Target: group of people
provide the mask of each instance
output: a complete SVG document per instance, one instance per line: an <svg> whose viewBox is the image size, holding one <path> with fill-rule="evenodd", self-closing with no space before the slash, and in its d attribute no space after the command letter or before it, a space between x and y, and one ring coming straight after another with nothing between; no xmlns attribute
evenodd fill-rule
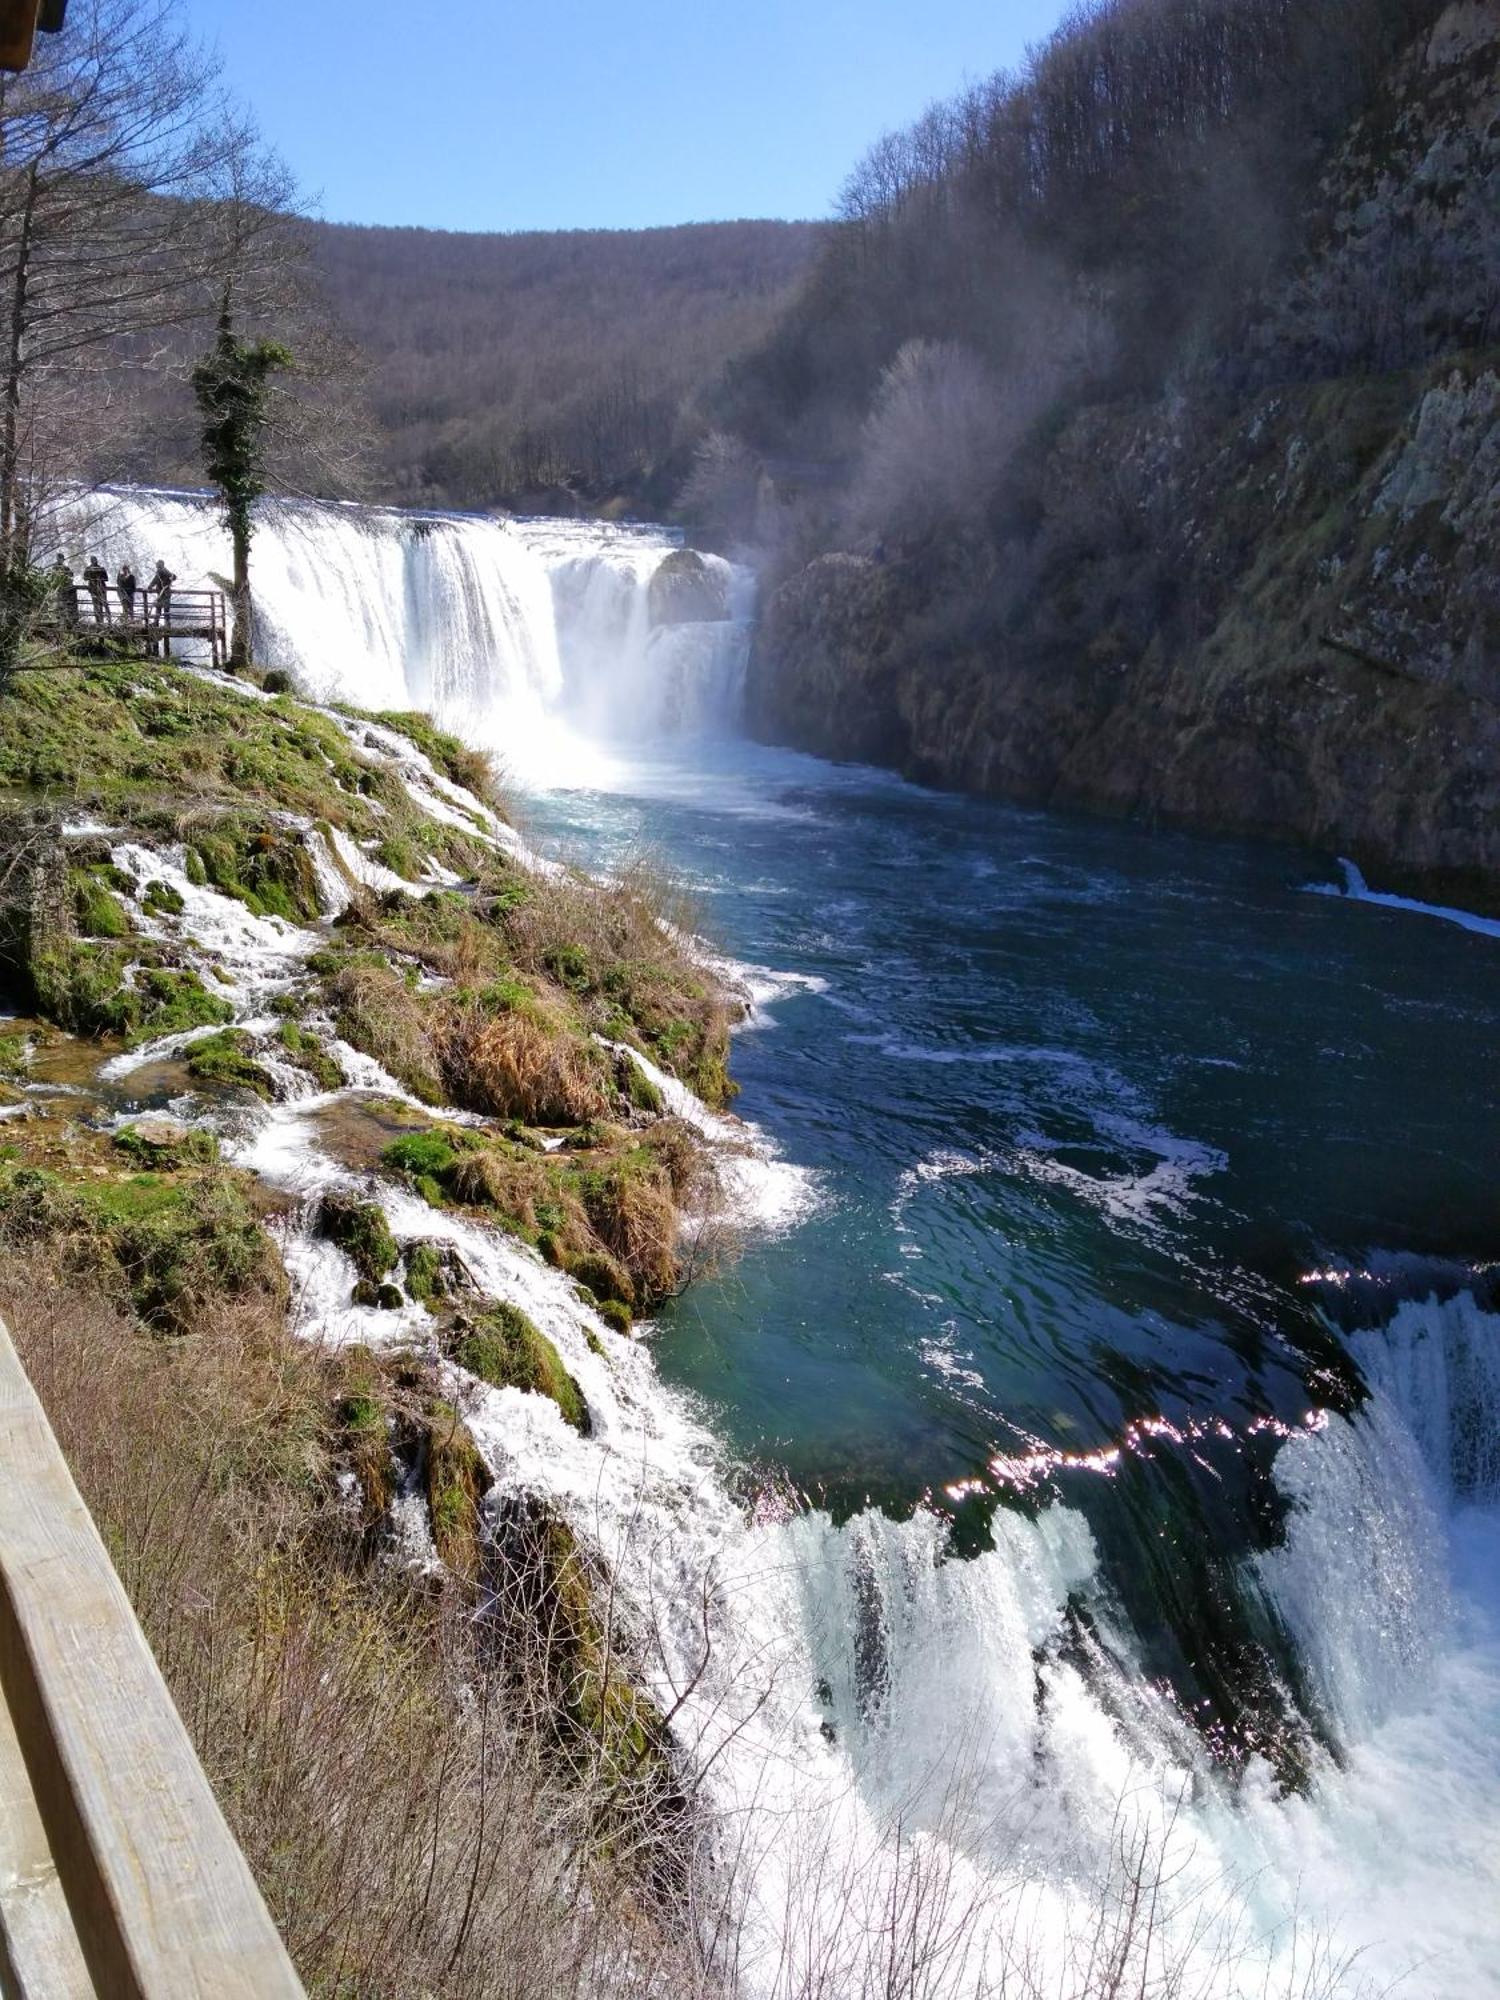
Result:
<svg viewBox="0 0 1500 2000"><path fill-rule="evenodd" d="M114 578L114 589L118 598L122 624L133 625L137 622L137 597L142 597L141 623L163 627L170 623L171 593L177 577L160 558L142 590L135 572L128 560L119 567ZM60 551L48 574L63 623L74 626L80 624L81 606L78 579ZM94 625L103 627L112 624L109 573L97 555L91 556L82 571L82 581L92 605Z"/></svg>

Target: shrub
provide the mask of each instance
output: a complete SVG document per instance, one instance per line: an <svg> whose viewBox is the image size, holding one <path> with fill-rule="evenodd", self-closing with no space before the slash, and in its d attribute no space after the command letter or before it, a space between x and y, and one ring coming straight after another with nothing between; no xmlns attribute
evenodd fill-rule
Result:
<svg viewBox="0 0 1500 2000"><path fill-rule="evenodd" d="M442 1073L454 1100L470 1109L541 1125L575 1125L602 1115L607 1107L598 1051L579 1036L545 1026L519 1009L496 1014L472 1000L445 1008L434 1025L434 1038Z"/></svg>
<svg viewBox="0 0 1500 2000"><path fill-rule="evenodd" d="M374 1058L417 1098L430 1105L443 1102L443 1089L427 1034L427 1013L423 1003L396 973L375 962L348 963L333 975L327 990L338 1033L355 1047Z"/></svg>

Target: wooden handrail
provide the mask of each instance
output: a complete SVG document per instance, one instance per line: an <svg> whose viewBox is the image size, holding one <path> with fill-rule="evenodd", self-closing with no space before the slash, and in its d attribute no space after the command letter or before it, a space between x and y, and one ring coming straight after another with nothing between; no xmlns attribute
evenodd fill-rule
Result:
<svg viewBox="0 0 1500 2000"><path fill-rule="evenodd" d="M0 1323L0 1686L8 1714L0 1720L0 1993L30 2000L68 2000L91 1993L103 2000L304 2000L303 1990L243 1855L227 1826L158 1668L7 1331ZM61 1935L63 1898L73 1937Z"/></svg>

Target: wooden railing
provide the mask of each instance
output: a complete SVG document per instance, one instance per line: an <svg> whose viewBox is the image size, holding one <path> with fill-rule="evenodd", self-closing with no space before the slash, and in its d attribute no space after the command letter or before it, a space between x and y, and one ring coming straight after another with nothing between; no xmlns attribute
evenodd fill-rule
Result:
<svg viewBox="0 0 1500 2000"><path fill-rule="evenodd" d="M107 594L102 617L89 592L79 587L76 606L65 601L50 608L37 627L39 634L63 641L82 636L97 644L107 639L133 655L171 657L172 642L184 639L207 640L213 666L223 666L229 657L229 637L225 594L216 590L172 590L165 604L138 589L129 616L112 586Z"/></svg>
<svg viewBox="0 0 1500 2000"><path fill-rule="evenodd" d="M301 2000L303 1991L250 1871L221 1813L139 1625L4 1325L0 1325L0 1888L0 1995L5 2000Z"/></svg>

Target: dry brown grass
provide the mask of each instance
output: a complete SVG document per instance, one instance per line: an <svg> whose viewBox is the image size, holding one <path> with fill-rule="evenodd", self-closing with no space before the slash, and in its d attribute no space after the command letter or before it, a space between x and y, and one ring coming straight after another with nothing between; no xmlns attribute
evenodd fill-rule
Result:
<svg viewBox="0 0 1500 2000"><path fill-rule="evenodd" d="M338 1031L349 1043L375 1059L423 1102L441 1103L444 1092L429 1038L427 1013L421 1001L397 973L384 967L354 964L337 972L327 992Z"/></svg>
<svg viewBox="0 0 1500 2000"><path fill-rule="evenodd" d="M527 1624L499 1602L503 1649L475 1619L472 1593L368 1560L358 1507L342 1500L331 1474L329 1363L291 1338L263 1300L205 1306L195 1337L155 1340L100 1293L66 1284L46 1248L11 1256L0 1271L0 1304L216 1788L312 1994L402 2000L419 1993L454 2000L575 2000L607 1990L633 2000L709 1990L645 1891L654 1832L648 1818L625 1819L578 1768L554 1769L546 1635L537 1634L529 1675ZM607 1854L596 1833L606 1818L613 1829Z"/></svg>
<svg viewBox="0 0 1500 2000"><path fill-rule="evenodd" d="M540 1125L580 1125L602 1116L608 1107L600 1055L590 1044L552 1022L519 1009L496 1013L474 999L460 998L438 1011L432 1023L432 1041L451 1100L467 1109Z"/></svg>

